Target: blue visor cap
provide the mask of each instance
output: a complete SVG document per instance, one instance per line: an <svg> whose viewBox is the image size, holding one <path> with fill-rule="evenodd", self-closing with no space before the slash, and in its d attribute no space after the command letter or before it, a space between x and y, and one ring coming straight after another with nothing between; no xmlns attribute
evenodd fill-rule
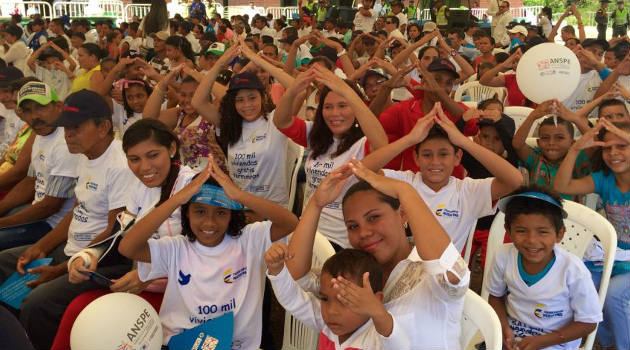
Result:
<svg viewBox="0 0 630 350"><path fill-rule="evenodd" d="M215 185L203 184L201 189L191 198L190 202L207 204L229 209L232 210L242 210L244 206L239 203L228 198L223 189Z"/></svg>
<svg viewBox="0 0 630 350"><path fill-rule="evenodd" d="M539 192L526 192L518 194L502 198L498 203L498 208L504 213L507 205L511 200L519 197L530 198L539 200L544 201L557 207L561 210L562 216L565 220L568 216L567 212L562 208L561 204L550 196L546 194Z"/></svg>

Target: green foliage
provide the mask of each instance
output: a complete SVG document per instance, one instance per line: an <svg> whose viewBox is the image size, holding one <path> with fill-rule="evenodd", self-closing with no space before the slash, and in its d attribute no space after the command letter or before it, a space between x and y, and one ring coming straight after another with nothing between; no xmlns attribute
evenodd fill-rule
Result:
<svg viewBox="0 0 630 350"><path fill-rule="evenodd" d="M564 0L524 0L524 6L547 6L551 7L554 13L560 13L564 12L567 6L568 1ZM583 13L586 11L595 11L599 8L600 4L598 0L578 0L576 3L579 10Z"/></svg>

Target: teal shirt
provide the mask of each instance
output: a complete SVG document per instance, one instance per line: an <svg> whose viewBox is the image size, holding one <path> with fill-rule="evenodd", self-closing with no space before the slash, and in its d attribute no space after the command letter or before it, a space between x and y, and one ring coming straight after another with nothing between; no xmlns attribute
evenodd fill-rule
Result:
<svg viewBox="0 0 630 350"><path fill-rule="evenodd" d="M556 258L554 254L551 260L545 267L542 271L536 274L528 274L524 269L522 265L522 256L519 251L517 260L518 262L518 267L519 273L524 282L530 287L542 279L549 271L555 262Z"/></svg>

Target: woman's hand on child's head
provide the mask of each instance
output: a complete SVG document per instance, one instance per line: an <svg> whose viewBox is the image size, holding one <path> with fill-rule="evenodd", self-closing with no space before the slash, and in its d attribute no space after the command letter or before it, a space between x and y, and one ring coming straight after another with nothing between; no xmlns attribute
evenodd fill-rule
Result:
<svg viewBox="0 0 630 350"><path fill-rule="evenodd" d="M436 115L434 118L435 122L442 127L442 128L447 134L450 141L455 145L461 147L467 143L465 142L472 142L469 138L463 135L452 121L447 117L442 108L440 101L435 104L436 111Z"/></svg>
<svg viewBox="0 0 630 350"><path fill-rule="evenodd" d="M341 303L355 313L372 318L381 314L384 308L381 300L372 290L369 278L369 272L365 272L362 277L362 287L353 282L348 280L341 276L332 279L333 288L335 289L337 293L336 297Z"/></svg>
<svg viewBox="0 0 630 350"><path fill-rule="evenodd" d="M198 193L202 186L208 179L212 173L212 165L209 159L206 166L195 178L191 180L189 184L184 187L171 198L175 199L180 206L188 203L193 196Z"/></svg>
<svg viewBox="0 0 630 350"><path fill-rule="evenodd" d="M323 207L333 202L341 193L344 186L352 175L352 171L349 165L345 164L336 169L326 176L323 181L322 181L313 195L313 199L315 204L320 207Z"/></svg>
<svg viewBox="0 0 630 350"><path fill-rule="evenodd" d="M483 111L476 108L470 108L463 113L462 118L465 122L467 122L472 119L478 119L482 117L483 113ZM435 110L435 106L434 104L434 108Z"/></svg>
<svg viewBox="0 0 630 350"><path fill-rule="evenodd" d="M140 280L137 268L127 273L123 276L121 278L112 280L113 282L110 287L111 292L125 292L129 293L138 294L142 292L152 281L143 282Z"/></svg>
<svg viewBox="0 0 630 350"><path fill-rule="evenodd" d="M284 267L285 261L290 259L294 256L290 252L288 247L285 243L281 242L275 242L265 253L264 258L269 274L274 276L280 273Z"/></svg>
<svg viewBox="0 0 630 350"><path fill-rule="evenodd" d="M81 257L74 259L69 268L68 275L69 282L73 284L78 284L85 281L89 280L89 277L80 271L95 271L97 267L98 261L95 257L91 256L90 266L85 267L85 260Z"/></svg>
<svg viewBox="0 0 630 350"><path fill-rule="evenodd" d="M210 174L217 182L223 189L223 190L230 199L235 201L239 201L239 196L242 192L233 182L229 176L223 172L223 171L217 163L212 154L210 154L208 160L208 166L210 166Z"/></svg>

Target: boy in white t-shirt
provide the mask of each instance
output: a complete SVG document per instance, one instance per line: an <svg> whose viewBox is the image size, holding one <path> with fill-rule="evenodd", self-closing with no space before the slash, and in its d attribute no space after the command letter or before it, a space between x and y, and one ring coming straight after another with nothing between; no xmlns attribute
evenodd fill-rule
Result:
<svg viewBox="0 0 630 350"><path fill-rule="evenodd" d="M128 166L120 141L114 140L110 109L104 99L95 92L84 89L67 96L61 116L48 125L62 127L66 145L70 153L81 154L76 167L78 178L74 191L76 198L75 206L50 232L33 244L0 251L0 283L5 281L13 272L39 274L38 278L26 284L33 288L21 304L20 318L30 339L38 350L50 348L65 309L74 298L85 291L103 288L91 280L76 286L69 283L67 273L67 259L92 242L97 242L107 237L113 231L117 214L124 210L127 199L128 185L135 183L135 178ZM117 265L100 267L97 272L109 278L119 278L131 269L130 262ZM51 264L26 270L26 264L43 257L53 258Z"/></svg>
<svg viewBox="0 0 630 350"><path fill-rule="evenodd" d="M506 349L578 349L582 338L586 336L603 320L601 305L590 273L580 258L557 245L562 240L565 230L563 219L568 215L562 208L560 197L539 187L531 186L519 190L513 195L503 198L498 205L505 214L505 228L513 243L505 244L496 252L486 288L490 294L489 302L499 317L503 332L503 341Z"/></svg>
<svg viewBox="0 0 630 350"><path fill-rule="evenodd" d="M415 145L415 159L422 172L383 170L385 176L410 183L418 192L452 240L455 247L461 252L464 248L468 236L477 219L485 216L494 214L495 210L493 203L505 195L516 189L523 182L521 173L505 159L471 140L460 132L454 123L445 116L440 103L436 103L433 109L425 116L418 120L409 134L390 144L372 153L361 161L364 165L374 171L379 170L396 156L406 149ZM454 168L461 162L462 149L476 159L493 174L495 178L477 179L465 178L461 180L451 176Z"/></svg>
<svg viewBox="0 0 630 350"><path fill-rule="evenodd" d="M383 269L372 255L364 251L353 249L344 249L329 258L323 265L320 276L320 287L318 295L305 292L292 277L283 261L291 257L287 245L278 241L265 253L265 262L267 266L267 274L279 303L291 314L309 327L320 331L318 349L346 349L350 348L367 349L406 349L410 346L409 341L402 329L383 305Z"/></svg>

